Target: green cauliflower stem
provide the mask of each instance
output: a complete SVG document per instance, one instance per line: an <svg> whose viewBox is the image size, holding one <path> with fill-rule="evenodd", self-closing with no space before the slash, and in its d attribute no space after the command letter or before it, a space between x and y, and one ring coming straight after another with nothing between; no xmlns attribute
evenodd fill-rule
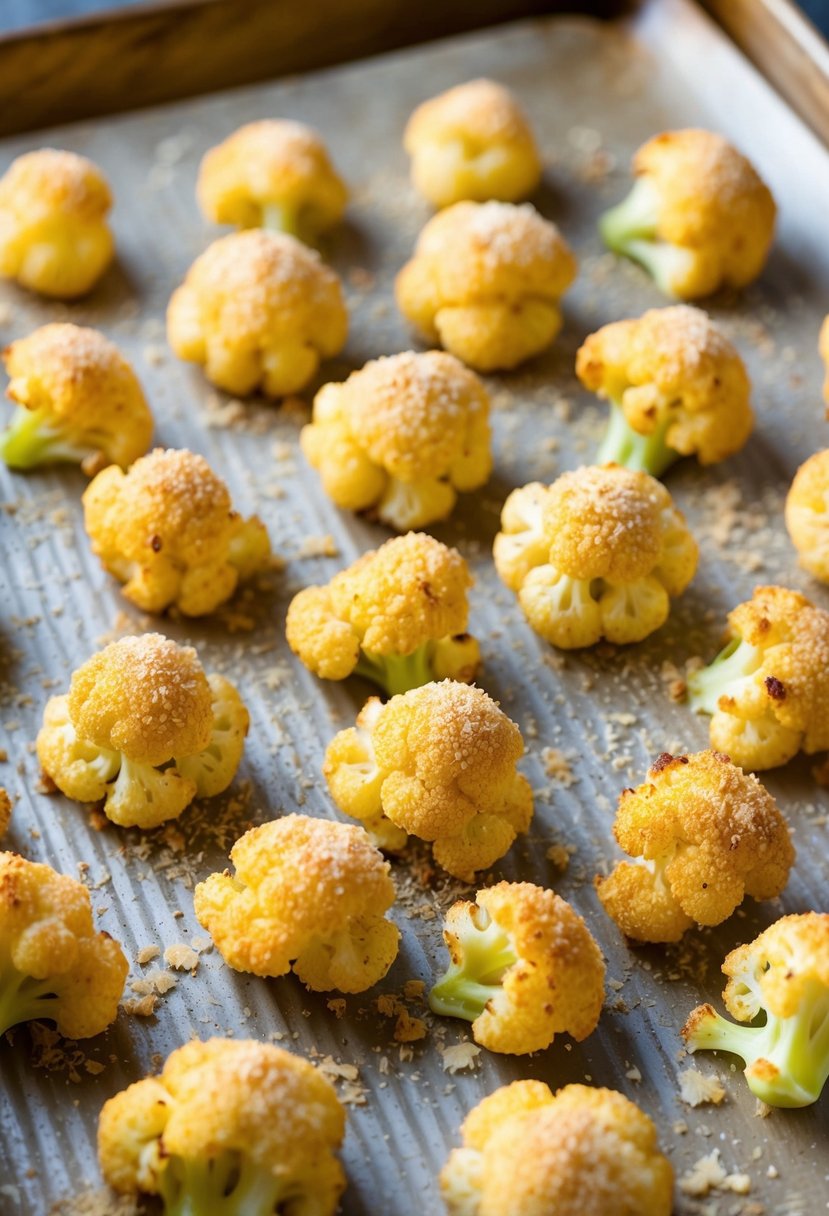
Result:
<svg viewBox="0 0 829 1216"><path fill-rule="evenodd" d="M432 682L436 677L433 664L434 643L430 641L425 643L409 655L388 654L384 655L374 653L361 649L358 662L353 674L361 676L382 688L391 697Z"/></svg>
<svg viewBox="0 0 829 1216"><path fill-rule="evenodd" d="M21 406L14 411L9 427L0 437L0 456L10 468L22 470L34 468L45 463L58 462L81 463L106 446L105 436L87 432L74 432L68 428L54 425L54 416L47 410L30 410Z"/></svg>
<svg viewBox="0 0 829 1216"><path fill-rule="evenodd" d="M597 454L596 464L614 462L633 471L645 472L659 478L681 455L666 443L665 436L670 425L670 417L667 413L650 434L641 434L630 426L621 407L615 402L611 402L611 410L607 429Z"/></svg>
<svg viewBox="0 0 829 1216"><path fill-rule="evenodd" d="M490 1000L498 994L504 974L517 962L517 955L507 933L481 910L477 908L475 921L468 913L460 930L453 928L453 936L457 936L457 947L453 942L452 954L460 950L460 962L453 961L445 974L432 989L429 996L429 1005L433 1012L439 1015L461 1018L471 1022L481 1015Z"/></svg>
<svg viewBox="0 0 829 1216"><path fill-rule="evenodd" d="M672 282L682 275L693 257L692 252L658 239L656 235L659 221L659 197L652 183L644 176L636 181L626 199L603 214L599 221L600 233L607 247L617 254L629 257L643 266L665 294L673 295Z"/></svg>
<svg viewBox="0 0 829 1216"><path fill-rule="evenodd" d="M762 651L739 638L733 638L710 665L693 673L687 681L689 706L694 712L712 715L716 712L720 698L725 695L739 699L743 687L751 681L763 662Z"/></svg>
<svg viewBox="0 0 829 1216"><path fill-rule="evenodd" d="M268 1171L235 1152L225 1152L213 1157L196 1161L175 1157L169 1157L159 1174L159 1192L163 1199L165 1216L284 1216L313 1216L313 1207L305 1203L304 1196L293 1187L286 1188L284 1181L276 1178Z"/></svg>
<svg viewBox="0 0 829 1216"><path fill-rule="evenodd" d="M20 1023L42 1019L55 1020L60 998L55 992L55 979L51 976L42 981L19 971L8 960L0 971L0 1035Z"/></svg>

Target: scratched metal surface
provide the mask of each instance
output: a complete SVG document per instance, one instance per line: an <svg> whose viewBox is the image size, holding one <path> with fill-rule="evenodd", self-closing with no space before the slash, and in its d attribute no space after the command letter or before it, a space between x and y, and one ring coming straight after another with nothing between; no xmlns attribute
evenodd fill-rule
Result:
<svg viewBox="0 0 829 1216"><path fill-rule="evenodd" d="M239 620L186 623L142 619L92 561L81 523L82 474L66 469L13 477L2 470L0 638L6 669L0 732L9 757L0 774L17 800L7 846L73 874L83 861L102 925L123 942L138 978L137 950L192 940L200 931L192 914L191 880L223 865L227 847L244 826L300 807L314 815L333 816L320 773L321 750L336 729L353 718L367 687L317 683L289 655L282 629L289 596L385 539L383 531L332 508L298 454L299 414L251 404L238 411L242 425L217 427L215 395L198 372L165 351L161 319L171 290L213 235L197 212L192 190L200 152L244 121L271 113L307 119L324 133L355 194L348 220L325 250L347 282L353 329L344 357L323 369L334 379L373 356L407 348L413 340L392 305L391 283L429 212L410 192L400 138L405 117L423 96L485 72L513 87L525 102L548 163L537 206L562 227L581 259L581 276L566 301L565 331L550 353L512 376L493 377L496 471L488 488L435 533L461 548L473 565L472 628L484 644L483 684L521 724L529 747L523 766L538 793L531 833L492 872L552 885L585 915L607 958L611 986L600 1029L581 1046L563 1038L534 1059L479 1055L478 1068L450 1077L438 1049L462 1041L464 1025L443 1022L405 1060L371 999L416 977L428 981L443 961L438 919L410 912L444 902L398 863L394 871L409 894L396 913L405 934L399 960L377 992L349 999L341 1021L291 979L265 981L234 974L211 952L143 1019L123 1013L108 1034L83 1046L86 1058L105 1067L94 1076L80 1057L44 1052L24 1030L0 1046L0 1213L34 1216L99 1182L94 1154L96 1116L103 1101L193 1035L281 1036L298 1050L357 1064L366 1104L350 1107L344 1157L350 1181L342 1209L352 1216L402 1216L440 1211L435 1178L467 1109L498 1084L527 1075L558 1085L588 1077L626 1092L655 1117L678 1174L716 1146L726 1168L750 1173L751 1195L711 1195L708 1208L678 1193L676 1212L817 1214L827 1208L826 1098L812 1110L758 1119L743 1080L709 1055L696 1062L726 1079L727 1103L690 1112L677 1098L679 1026L695 1003L720 996L719 961L783 912L829 908L826 803L805 761L767 778L791 820L800 858L780 905L749 905L717 931L690 935L682 951L628 950L597 904L590 880L615 857L609 829L616 797L660 750L705 746L706 726L668 698L662 664L714 653L725 612L763 579L801 587L829 607L829 593L799 573L780 521L782 497L797 464L825 441L815 334L829 298L829 157L692 4L670 0L647 6L632 28L554 17L310 76L2 143L0 169L24 149L48 142L87 153L103 166L115 188L119 262L90 300L70 307L43 304L7 286L0 293L4 341L58 316L102 327L134 361L155 410L158 442L202 451L230 484L240 508L261 513L287 569L237 609L251 628L230 631ZM737 301L715 299L710 308L739 344L754 378L759 427L744 453L716 470L680 467L667 480L702 541L700 572L665 628L644 646L569 656L555 665L493 573L489 550L508 489L589 460L602 413L573 383L573 355L583 337L601 324L663 302L640 272L604 257L595 233L595 216L627 189L626 166L632 149L659 128L691 123L720 127L757 161L781 203L780 237L764 279ZM45 701L111 630L126 627L157 627L196 644L207 666L235 677L252 712L252 728L234 799L181 819L186 861L170 837L94 829L84 808L39 793L32 745ZM540 756L546 746L572 756L573 784L550 779ZM331 533L339 557L303 557L303 538ZM575 849L564 875L544 856L552 843Z"/></svg>

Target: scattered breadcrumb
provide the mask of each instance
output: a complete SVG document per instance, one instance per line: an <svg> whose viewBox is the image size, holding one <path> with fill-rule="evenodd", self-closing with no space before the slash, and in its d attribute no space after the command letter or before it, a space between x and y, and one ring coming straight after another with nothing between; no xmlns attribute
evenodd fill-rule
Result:
<svg viewBox="0 0 829 1216"><path fill-rule="evenodd" d="M136 956L137 963L142 966L152 961L160 955L160 947L157 945L149 945L140 949Z"/></svg>
<svg viewBox="0 0 829 1216"><path fill-rule="evenodd" d="M126 1013L131 1016L145 1017L149 1017L153 1015L159 998L154 993L150 993L138 999L128 999L123 1002L123 1007Z"/></svg>
<svg viewBox="0 0 829 1216"><path fill-rule="evenodd" d="M704 1074L694 1067L690 1067L679 1074L680 1092L680 1099L692 1108L708 1103L719 1105L727 1097L727 1092L717 1076Z"/></svg>
<svg viewBox="0 0 829 1216"><path fill-rule="evenodd" d="M748 1175L741 1173L727 1173L720 1160L719 1149L715 1148L707 1155L699 1159L679 1181L680 1190L688 1196L703 1197L709 1194L711 1190L725 1191L743 1195L751 1192L751 1180Z"/></svg>
<svg viewBox="0 0 829 1216"><path fill-rule="evenodd" d="M339 550L331 533L317 536L313 535L306 536L302 541L297 551L297 556L301 558L334 557L339 556Z"/></svg>
<svg viewBox="0 0 829 1216"><path fill-rule="evenodd" d="M541 758L544 765L546 775L560 784L569 789L579 778L573 773L571 766L572 757L559 749L552 747L545 747L541 753Z"/></svg>
<svg viewBox="0 0 829 1216"><path fill-rule="evenodd" d="M476 1069L479 1065L478 1058L481 1052L481 1048L470 1041L466 1041L459 1044L438 1048L442 1057L444 1071L454 1075L458 1072L467 1069Z"/></svg>
<svg viewBox="0 0 829 1216"><path fill-rule="evenodd" d="M167 947L164 952L164 961L171 967L178 970L195 971L199 964L199 954L190 946L183 943L177 943Z"/></svg>
<svg viewBox="0 0 829 1216"><path fill-rule="evenodd" d="M61 1200L50 1208L49 1216L140 1216L145 1210L136 1197L128 1195L118 1196L106 1188L102 1189L84 1191L73 1197Z"/></svg>

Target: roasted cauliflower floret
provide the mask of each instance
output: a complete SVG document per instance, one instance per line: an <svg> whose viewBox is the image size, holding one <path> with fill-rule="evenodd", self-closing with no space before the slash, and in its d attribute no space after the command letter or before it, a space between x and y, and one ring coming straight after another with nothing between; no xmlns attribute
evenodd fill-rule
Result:
<svg viewBox="0 0 829 1216"><path fill-rule="evenodd" d="M100 169L89 160L71 152L45 148L19 156L0 180L0 277L13 279L26 288L50 297L71 298L89 293L112 260L115 244L106 220L113 201L109 186Z"/></svg>
<svg viewBox="0 0 829 1216"><path fill-rule="evenodd" d="M223 958L233 969L273 978L293 971L310 990L321 991L362 992L382 979L398 954L399 929L384 916L396 897L387 862L360 827L293 814L252 829L237 841L229 855L237 873L215 873L196 887L194 901L196 916L212 937Z"/></svg>
<svg viewBox="0 0 829 1216"><path fill-rule="evenodd" d="M402 314L432 343L438 343L470 366L484 372L512 368L550 346L562 326L560 299L576 277L576 259L555 226L542 218L529 204L459 202L432 218L422 230L412 259L401 270L396 281L396 299Z"/></svg>
<svg viewBox="0 0 829 1216"><path fill-rule="evenodd" d="M206 676L195 652L155 633L119 639L92 657L73 673L69 694L50 698L44 713L44 722L37 739L37 753L43 771L67 797L82 802L104 801L104 812L114 823L148 829L177 816L197 797L209 797L224 791L233 779L241 759L250 717L235 688L221 675Z"/></svg>
<svg viewBox="0 0 829 1216"><path fill-rule="evenodd" d="M242 229L261 227L290 234L307 241L334 225L342 216L348 197L346 187L332 166L325 144L316 131L302 123L279 119L266 119L244 125L222 142L208 151L201 162L197 185L198 202L206 217L220 224L230 224Z"/></svg>
<svg viewBox="0 0 829 1216"><path fill-rule="evenodd" d="M822 582L829 583L829 448L814 454L798 469L788 493L785 508L785 520L787 529L799 557L800 563L809 573Z"/></svg>
<svg viewBox="0 0 829 1216"><path fill-rule="evenodd" d="M764 267L774 234L776 208L772 195L749 161L721 136L705 130L689 129L662 133L641 146L633 158L634 186L626 200L603 215L600 224L601 235L609 249L641 263L665 294L684 299L700 298L722 287L742 288L754 280Z"/></svg>
<svg viewBox="0 0 829 1216"><path fill-rule="evenodd" d="M448 910L444 935L452 964L431 991L428 1003L435 1014L470 1020L475 1041L490 1051L521 1055L549 1047L557 1033L568 1033L578 1042L588 1037L598 1024L604 997L604 965L601 952L581 917L559 896L534 884L501 882L477 893L476 902L458 901Z"/></svg>
<svg viewBox="0 0 829 1216"><path fill-rule="evenodd" d="M421 104L410 117L404 135L404 148L411 157L411 176L416 189L438 208L464 200L517 202L531 194L540 181L542 166L531 128L514 95L506 87L487 79L477 79L455 87Z"/></svg>
<svg viewBox="0 0 829 1216"><path fill-rule="evenodd" d="M611 464L566 472L549 488L535 482L511 493L503 508L500 532L494 544L494 563L503 582L515 592L532 628L553 645L566 649L590 646L603 638L618 645L640 641L660 627L668 617L670 598L679 595L693 578L699 553L682 515L674 506L668 491L648 474Z"/></svg>
<svg viewBox="0 0 829 1216"><path fill-rule="evenodd" d="M105 932L95 932L89 891L81 882L60 874L47 865L30 862L12 852L0 853L0 1034L19 1023L37 1019L53 1020L61 1034L74 1039L91 1037L104 1031L115 1020L129 967L120 946Z"/></svg>
<svg viewBox="0 0 829 1216"><path fill-rule="evenodd" d="M340 281L315 252L291 236L262 230L247 230L216 240L191 266L182 285L172 294L167 313L167 336L173 350L181 359L202 365L209 380L228 392L244 397L258 389L271 398L299 392L315 374L322 359L336 355L346 343L348 318Z"/></svg>
<svg viewBox="0 0 829 1216"><path fill-rule="evenodd" d="M106 570L123 583L123 594L145 612L161 613L172 606L189 617L212 613L233 595L239 582L251 578L270 564L270 543L264 526L256 515L244 520L233 510L229 490L202 457L186 450L157 449L135 462L126 474L115 465L101 471L83 494L85 524L93 550Z"/></svg>
<svg viewBox="0 0 829 1216"><path fill-rule="evenodd" d="M712 664L693 673L688 680L689 705L695 713L711 714L710 739L712 748L727 754L742 767L761 771L784 764L800 751L810 754L829 749L829 614L795 591L775 586L757 587L751 600L737 606L728 616L728 643Z"/></svg>
<svg viewBox="0 0 829 1216"><path fill-rule="evenodd" d="M344 383L328 383L315 397L312 423L301 430L301 447L310 464L319 471L327 494L342 509L374 512L382 521L402 533L448 517L460 491L473 490L485 483L491 471L489 397L480 379L453 357L443 352L405 353L370 361Z"/></svg>
<svg viewBox="0 0 829 1216"><path fill-rule="evenodd" d="M324 771L334 801L340 810L361 820L381 848L401 848L409 834L431 842L435 860L452 875L467 882L507 852L518 834L528 831L534 801L528 781L515 770L524 749L520 730L483 690L448 680L427 685L393 698L385 706L373 697L361 711L355 727L340 732L326 749Z"/></svg>
<svg viewBox="0 0 829 1216"><path fill-rule="evenodd" d="M659 477L680 456L695 455L702 465L714 464L737 452L745 444L753 425L749 379L738 352L704 312L685 304L646 312L641 318L610 323L588 337L578 352L575 369L584 386L610 402L610 422L597 456L597 463L612 462Z"/></svg>
<svg viewBox="0 0 829 1216"><path fill-rule="evenodd" d="M296 594L288 609L286 629L288 644L304 665L321 678L339 680L356 673L377 684L392 696L432 681L448 678L465 682L473 680L481 659L477 642L465 632L468 619L467 591L473 582L462 555L426 534L411 533L385 542L378 550L368 552L324 586L310 586Z"/></svg>
<svg viewBox="0 0 829 1216"><path fill-rule="evenodd" d="M2 354L10 381L5 393L17 406L8 429L0 438L0 456L11 468L26 469L57 461L79 463L90 475L111 462L125 468L146 452L152 439L153 419L140 385L132 369L116 347L99 332L71 324L51 323L12 343Z"/></svg>
<svg viewBox="0 0 829 1216"><path fill-rule="evenodd" d="M98 1153L104 1179L121 1194L147 1193L161 1197L165 1216L273 1216L282 1212L305 1216L334 1216L346 1179L334 1152L342 1142L346 1117L330 1081L307 1061L273 1045L247 1040L212 1039L205 1042L192 1041L170 1054L160 1075L136 1082L104 1104L98 1125Z"/></svg>
<svg viewBox="0 0 829 1216"><path fill-rule="evenodd" d="M659 1148L654 1123L633 1103L615 1091L571 1084L554 1093L542 1081L520 1080L495 1090L472 1110L462 1125L463 1147L454 1149L440 1175L441 1191L449 1216L588 1216L671 1216L674 1172Z"/></svg>
<svg viewBox="0 0 829 1216"><path fill-rule="evenodd" d="M739 1056L746 1063L745 1074L750 1090L768 1106L801 1107L817 1102L829 1075L829 914L809 913L782 917L751 942L736 949L727 956L721 970L729 977L723 996L727 1010L740 1022L753 1025L735 1025L717 1014L709 1004L693 1010L682 1032L689 1050L720 1050Z"/></svg>
<svg viewBox="0 0 829 1216"><path fill-rule="evenodd" d="M759 900L776 898L785 888L795 856L786 823L771 795L754 776L747 775L724 755L710 751L689 755L660 755L642 786L622 792L613 831L617 841L634 862L620 862L608 878L596 878L597 892L606 911L629 938L650 942L674 942L694 924L717 925L729 917L747 895Z"/></svg>

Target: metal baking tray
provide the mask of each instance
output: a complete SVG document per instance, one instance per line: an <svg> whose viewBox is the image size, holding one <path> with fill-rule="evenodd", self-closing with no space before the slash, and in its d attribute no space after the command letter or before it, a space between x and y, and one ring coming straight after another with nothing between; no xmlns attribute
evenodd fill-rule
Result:
<svg viewBox="0 0 829 1216"><path fill-rule="evenodd" d="M262 514L286 568L213 621L150 620L133 611L90 555L81 520L82 475L71 468L0 478L0 646L5 666L0 741L9 754L0 776L17 800L7 847L85 878L102 926L125 944L141 1000L154 967L177 978L149 1018L123 1012L108 1034L76 1047L23 1028L0 1046L0 1211L5 1216L87 1212L100 1183L93 1145L101 1103L193 1036L271 1037L322 1061L349 1103L344 1210L350 1216L428 1216L441 1210L436 1177L466 1112L498 1084L538 1076L555 1086L586 1079L623 1090L653 1116L679 1176L716 1148L727 1171L749 1174L751 1193L714 1192L705 1199L677 1192L676 1213L817 1216L827 1203L827 1098L809 1110L756 1117L754 1098L726 1060L697 1056L697 1067L725 1079L727 1102L689 1110L679 1099L680 1025L697 1002L720 999L722 956L783 913L827 908L829 802L806 759L766 777L793 825L799 860L783 899L769 906L749 903L716 931L690 933L679 949L628 948L596 902L591 879L617 855L610 830L617 793L640 780L656 753L705 747L707 726L669 698L670 687L691 655L714 655L727 610L766 580L800 587L826 607L829 594L799 571L782 525L782 500L796 466L826 440L815 337L829 298L829 155L701 11L686 0L657 0L620 24L560 16L529 21L302 77L2 141L0 168L25 149L51 143L90 155L114 185L118 263L89 301L66 306L43 303L7 285L0 290L0 336L6 341L58 317L98 326L114 338L134 363L155 410L158 443L197 449L227 479L239 508ZM551 885L583 913L608 959L608 1002L598 1031L580 1046L563 1037L535 1058L479 1054L454 1075L445 1051L469 1038L465 1024L427 1019L428 1037L408 1045L394 1040L398 1003L424 1017L408 979L428 981L444 963L439 917L458 885L431 882L418 858L394 865L403 941L399 959L381 986L334 1011L291 978L270 982L233 973L207 949L194 975L136 961L139 950L205 938L192 913L192 883L225 863L228 848L246 826L292 810L334 816L321 775L321 751L337 728L352 721L369 687L317 682L292 658L284 640L284 611L297 588L328 577L386 536L380 528L337 511L324 497L297 448L305 406L230 402L166 350L163 323L166 301L192 260L217 233L200 219L192 189L201 152L244 121L269 114L301 118L321 129L354 194L346 224L332 236L325 252L346 283L353 324L345 356L324 368L326 378L340 378L369 358L410 347L414 340L392 304L392 282L430 211L409 188L401 134L406 116L423 97L483 73L499 78L522 97L548 164L536 205L560 225L580 257L581 277L566 298L564 331L550 352L512 375L492 378L496 467L491 483L434 532L466 554L476 575L470 627L484 645L483 685L520 724L529 748L523 766L537 793L533 827L492 873ZM753 379L758 428L742 455L715 469L679 466L666 479L702 545L699 573L660 633L641 646L559 655L536 638L492 569L491 545L506 492L590 460L605 412L573 380L574 353L585 335L604 323L664 302L641 272L604 254L594 228L599 211L626 192L628 158L641 141L661 129L690 123L720 128L756 162L781 203L780 235L764 278L739 298L717 297L708 306L745 355ZM245 759L230 796L191 811L169 829L146 835L120 830L59 797L41 794L32 747L47 696L66 687L72 670L113 633L151 628L196 644L208 670L221 670L238 683L253 717ZM547 855L555 845L573 850L565 871Z"/></svg>

